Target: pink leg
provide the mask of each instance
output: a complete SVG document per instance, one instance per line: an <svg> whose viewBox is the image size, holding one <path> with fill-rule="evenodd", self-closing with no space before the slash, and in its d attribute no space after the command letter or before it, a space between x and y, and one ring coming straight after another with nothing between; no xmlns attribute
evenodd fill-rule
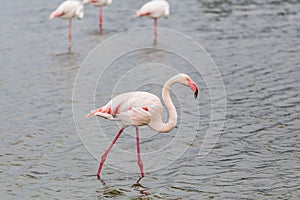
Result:
<svg viewBox="0 0 300 200"><path fill-rule="evenodd" d="M103 22L103 10L102 9L104 8L100 7L99 12L99 24L100 32L102 32Z"/></svg>
<svg viewBox="0 0 300 200"><path fill-rule="evenodd" d="M138 127L136 127L136 139L137 147L138 161L138 165L140 169L141 173L141 176L144 177L143 163L142 163L140 155L140 149L139 136Z"/></svg>
<svg viewBox="0 0 300 200"><path fill-rule="evenodd" d="M71 50L72 42L72 35L71 31L72 27L72 20L70 17L69 22L69 29L68 34L69 44L69 48L68 46L69 52Z"/></svg>
<svg viewBox="0 0 300 200"><path fill-rule="evenodd" d="M115 143L121 134L123 132L124 128L121 128L117 135L115 137L110 145L103 155L102 154L100 165L98 169L97 176L100 177L100 173L104 163L106 159L107 155L111 149L112 147Z"/></svg>
<svg viewBox="0 0 300 200"><path fill-rule="evenodd" d="M157 40L157 26L158 22L157 24L158 21L157 20L159 19L155 18L154 21L154 41L156 44Z"/></svg>

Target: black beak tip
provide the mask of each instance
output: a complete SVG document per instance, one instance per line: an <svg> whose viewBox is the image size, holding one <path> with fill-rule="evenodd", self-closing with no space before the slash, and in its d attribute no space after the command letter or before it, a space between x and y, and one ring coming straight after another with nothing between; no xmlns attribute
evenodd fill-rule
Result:
<svg viewBox="0 0 300 200"><path fill-rule="evenodd" d="M198 90L196 90L196 92L194 94L195 100L197 98L198 94Z"/></svg>

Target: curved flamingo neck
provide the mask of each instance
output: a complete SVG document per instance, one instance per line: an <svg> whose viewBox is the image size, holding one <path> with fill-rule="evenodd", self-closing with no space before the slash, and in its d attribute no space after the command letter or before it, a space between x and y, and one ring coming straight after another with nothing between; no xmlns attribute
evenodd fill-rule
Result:
<svg viewBox="0 0 300 200"><path fill-rule="evenodd" d="M168 132L175 128L177 121L177 114L176 109L174 105L170 96L170 89L173 84L177 82L177 76L176 76L174 77L173 77L166 82L162 90L162 97L168 112L169 116L167 123L164 123L162 120L161 115L156 117L156 119L152 119L153 121L149 125L151 128L159 132Z"/></svg>

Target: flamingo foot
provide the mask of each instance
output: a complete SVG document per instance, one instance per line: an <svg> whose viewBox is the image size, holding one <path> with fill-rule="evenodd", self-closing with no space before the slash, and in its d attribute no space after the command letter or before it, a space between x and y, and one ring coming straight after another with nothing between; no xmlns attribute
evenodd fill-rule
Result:
<svg viewBox="0 0 300 200"><path fill-rule="evenodd" d="M139 178L136 182L136 184L140 184L139 182L145 177L143 176ZM140 186L141 186L142 185L140 185Z"/></svg>
<svg viewBox="0 0 300 200"><path fill-rule="evenodd" d="M145 196L150 195L150 193L144 189L146 189L147 188L139 183L143 177L140 177L135 184L134 183L131 187L140 192L140 194L144 195ZM143 189L140 189L141 188Z"/></svg>

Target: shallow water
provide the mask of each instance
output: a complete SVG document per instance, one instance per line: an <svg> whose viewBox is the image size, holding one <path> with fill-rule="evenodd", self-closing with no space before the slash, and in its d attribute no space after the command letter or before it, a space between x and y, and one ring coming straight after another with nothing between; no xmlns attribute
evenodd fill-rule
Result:
<svg viewBox="0 0 300 200"><path fill-rule="evenodd" d="M204 134L208 126L211 108L209 102L207 87L202 79L196 80L201 88L198 100L199 112L193 112L187 107L195 104L190 93L177 94L175 104L182 107L181 120L175 130L187 130L187 136L197 129L197 134L192 142L187 141L180 143L178 147L187 149L184 154L170 164L158 170L146 171L146 177L141 181L142 187L131 187L139 177L139 170L135 163L134 128L129 128L120 140L118 148L124 149L131 155L121 170L114 164L123 156L112 152L102 172L102 183L94 175L98 166L98 162L82 143L75 127L72 112L72 91L77 71L87 55L97 44L116 33L133 28L152 26L152 21L148 19L134 19L131 15L142 3L130 0L126 4L116 1L109 7L104 9L104 33L99 36L97 26L97 9L86 6L84 21L73 20L73 53L67 53L67 21L61 20L48 21L48 15L61 1L8 1L4 0L0 14L1 30L0 44L1 66L1 145L0 149L1 199L106 199L110 198L119 199L226 199L255 199L296 199L300 198L300 170L299 143L300 121L299 114L300 62L299 58L300 44L300 1L227 1L215 0L203 1L195 0L171 2L171 15L169 19L159 21L160 26L177 30L195 39L207 50L218 66L223 79L226 91L226 118L222 134L213 150L202 159L198 155ZM127 67L131 65L132 58L178 64L185 63L169 54L142 51L135 54L130 54L111 66ZM152 133L148 128L141 128L141 151L148 152L173 139L172 132L161 137L156 134L146 137L143 133ZM101 92L108 93L111 89L108 84L96 89L97 106L104 104L110 97L100 98ZM118 127L110 122L98 120L103 129L114 132L108 135L109 139L113 138ZM137 89L151 91L159 95L161 85L144 85ZM120 87L133 76L129 76L117 85L116 92L136 88L128 82L125 89ZM145 169L151 169L154 164L150 158L144 161ZM99 143L99 149L93 148L101 157L102 149L107 147ZM180 99L189 96L189 100L180 105ZM161 151L161 157L168 159L167 151ZM102 141L97 132L92 133L98 138L92 141ZM198 129L194 122L195 117L200 119ZM124 72L116 70L111 72L111 76ZM85 131L95 130L88 126ZM94 123L89 120L82 123ZM193 70L187 72L193 75Z"/></svg>

